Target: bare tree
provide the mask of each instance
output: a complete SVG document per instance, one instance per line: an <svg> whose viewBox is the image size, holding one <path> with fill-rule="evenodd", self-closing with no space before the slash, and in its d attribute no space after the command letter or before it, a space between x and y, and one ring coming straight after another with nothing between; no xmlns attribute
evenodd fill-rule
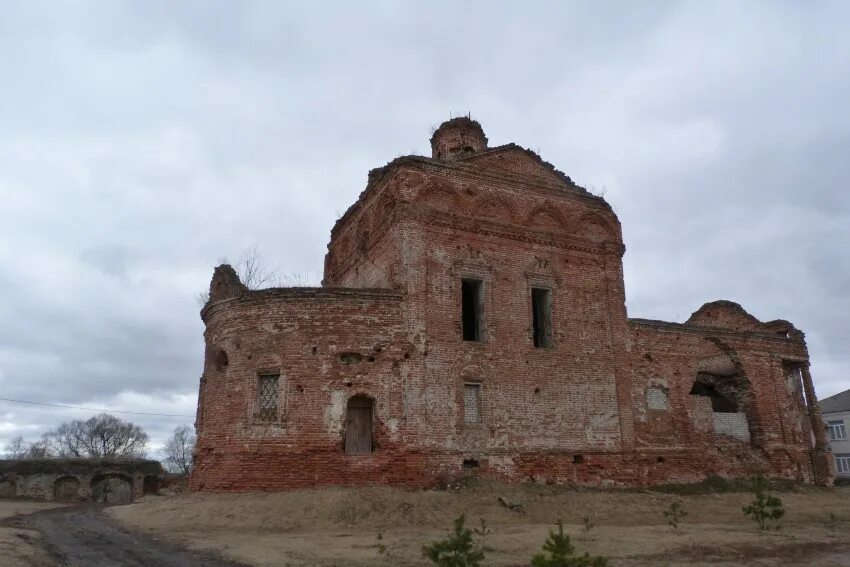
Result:
<svg viewBox="0 0 850 567"><path fill-rule="evenodd" d="M269 268L264 255L258 245L253 244L243 252L234 268L241 282L250 290L255 290L273 287L306 287L314 284L314 278L305 273L294 273L282 274L279 268ZM209 300L209 292L198 293L198 302L204 306Z"/></svg>
<svg viewBox="0 0 850 567"><path fill-rule="evenodd" d="M106 413L102 413L85 421L75 420L61 424L56 430L45 434L44 439L48 449L61 457L84 457L88 458L109 457L123 457L140 458L145 456L149 436L138 426Z"/></svg>
<svg viewBox="0 0 850 567"><path fill-rule="evenodd" d="M24 459L28 449L28 445L22 436L18 436L8 441L4 448L5 454L8 459Z"/></svg>
<svg viewBox="0 0 850 567"><path fill-rule="evenodd" d="M196 441L196 437L191 427L185 425L177 427L174 431L173 435L167 442L163 451L165 456L164 463L167 471L185 476L188 476L191 471L192 465L192 455Z"/></svg>
<svg viewBox="0 0 850 567"><path fill-rule="evenodd" d="M5 454L7 459L31 459L44 458L48 456L47 446L43 441L39 441L31 443L27 442L22 436L18 436L8 441L5 447Z"/></svg>
<svg viewBox="0 0 850 567"><path fill-rule="evenodd" d="M253 290L279 286L281 285L281 280L279 269L270 269L267 264L263 254L257 245L254 244L244 251L235 269L242 283L249 289Z"/></svg>

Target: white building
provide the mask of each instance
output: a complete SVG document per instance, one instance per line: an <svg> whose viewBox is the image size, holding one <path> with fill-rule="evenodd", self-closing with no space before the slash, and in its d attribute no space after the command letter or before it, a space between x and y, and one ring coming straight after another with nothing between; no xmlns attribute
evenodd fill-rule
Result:
<svg viewBox="0 0 850 567"><path fill-rule="evenodd" d="M836 478L845 478L850 479L850 439L847 432L850 428L850 389L824 399L819 402L827 432L828 439L834 459Z"/></svg>

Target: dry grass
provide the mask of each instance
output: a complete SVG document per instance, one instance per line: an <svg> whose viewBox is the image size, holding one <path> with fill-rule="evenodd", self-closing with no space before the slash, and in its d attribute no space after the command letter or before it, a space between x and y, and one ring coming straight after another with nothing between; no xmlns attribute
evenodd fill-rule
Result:
<svg viewBox="0 0 850 567"><path fill-rule="evenodd" d="M166 536L196 549L215 550L232 559L255 565L337 565L342 566L391 565L428 565L421 557L421 545L444 535L454 517L464 512L474 526L482 516L493 529L486 543L489 548L485 565L525 565L539 548L555 520L560 517L580 550L612 557L612 565L773 565L777 564L850 565L850 487L828 489L800 488L780 493L787 510L782 530L760 535L740 510L752 498L745 492L674 494L644 491L598 491L484 482L463 489L414 491L379 486L360 488L331 488L274 493L218 494L190 494L173 497L147 497L143 502L111 509L109 513L127 525ZM682 500L688 514L677 531L667 525L662 513L676 497ZM498 496L523 504L523 512L511 511L498 503ZM587 535L582 530L582 518L589 515L597 526ZM376 535L381 530L386 553L378 554ZM796 562L785 564L786 558L796 558ZM839 519L830 523L830 513Z"/></svg>

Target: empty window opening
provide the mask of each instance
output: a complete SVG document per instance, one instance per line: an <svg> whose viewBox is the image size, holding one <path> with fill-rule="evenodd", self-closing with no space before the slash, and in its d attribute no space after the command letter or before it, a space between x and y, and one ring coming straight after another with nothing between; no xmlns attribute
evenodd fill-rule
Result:
<svg viewBox="0 0 850 567"><path fill-rule="evenodd" d="M584 463L584 459L583 455L574 455L573 459L573 463L576 464L582 464Z"/></svg>
<svg viewBox="0 0 850 567"><path fill-rule="evenodd" d="M738 413L738 405L733 399L718 392L711 384L699 383L695 383L689 395L705 396L710 398L713 412L718 413Z"/></svg>
<svg viewBox="0 0 850 567"><path fill-rule="evenodd" d="M658 463L660 464L665 462L665 458L662 456L658 456L656 459L656 463Z"/></svg>
<svg viewBox="0 0 850 567"><path fill-rule="evenodd" d="M735 378L700 373L690 392L691 395L708 397L711 405L714 430L715 434L732 437L745 442L751 442L752 438L750 433L748 416L740 406L740 401L742 394L742 389Z"/></svg>
<svg viewBox="0 0 850 567"><path fill-rule="evenodd" d="M261 375L259 378L258 399L257 420L262 421L270 422L277 420L278 412L278 395L279 375Z"/></svg>
<svg viewBox="0 0 850 567"><path fill-rule="evenodd" d="M806 391L804 386L801 368L799 365L790 365L786 367L787 376L788 376L789 387L797 391L799 396L798 400L802 408L809 412L809 402L806 395Z"/></svg>
<svg viewBox="0 0 850 567"><path fill-rule="evenodd" d="M480 465L478 460L472 459L464 459L462 465L464 469L468 470L475 469L479 468Z"/></svg>
<svg viewBox="0 0 850 567"><path fill-rule="evenodd" d="M228 364L228 359L227 352L220 348L216 354L216 362L217 370L221 371L225 370Z"/></svg>
<svg viewBox="0 0 850 567"><path fill-rule="evenodd" d="M481 420L481 384L475 383L466 383L464 386L464 396L463 400L464 414L463 418L465 423L470 424L479 423Z"/></svg>
<svg viewBox="0 0 850 567"><path fill-rule="evenodd" d="M832 441L847 440L847 435L845 425L843 420L837 420L835 421L828 421L828 426L829 440Z"/></svg>
<svg viewBox="0 0 850 567"><path fill-rule="evenodd" d="M481 341L483 328L483 281L475 279L463 279L461 287L462 289L462 312L463 340L468 341Z"/></svg>
<svg viewBox="0 0 850 567"><path fill-rule="evenodd" d="M373 449L372 439L373 411L373 399L363 395L357 395L348 400L345 431L345 453L350 454L370 454Z"/></svg>
<svg viewBox="0 0 850 567"><path fill-rule="evenodd" d="M552 311L551 290L543 288L532 288L531 294L532 302L533 326L533 342L535 347L548 347L552 345Z"/></svg>

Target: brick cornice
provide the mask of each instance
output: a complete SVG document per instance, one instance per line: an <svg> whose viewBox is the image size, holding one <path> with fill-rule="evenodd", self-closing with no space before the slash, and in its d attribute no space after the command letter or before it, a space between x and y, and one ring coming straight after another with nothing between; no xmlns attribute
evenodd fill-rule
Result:
<svg viewBox="0 0 850 567"><path fill-rule="evenodd" d="M755 338L776 341L791 345L799 344L799 341L793 338L780 336L774 333L754 331L737 331L733 329L728 329L716 327L706 327L680 323L638 318L629 318L628 323L633 326L637 326L651 328L674 333L692 333L717 336L724 336L734 338Z"/></svg>

